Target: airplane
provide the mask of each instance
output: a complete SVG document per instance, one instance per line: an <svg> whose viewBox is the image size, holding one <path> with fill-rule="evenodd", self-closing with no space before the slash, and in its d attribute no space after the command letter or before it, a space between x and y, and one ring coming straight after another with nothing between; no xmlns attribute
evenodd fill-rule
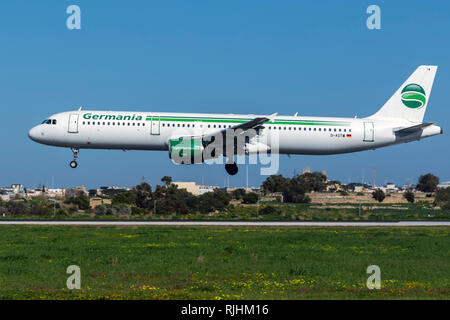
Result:
<svg viewBox="0 0 450 320"><path fill-rule="evenodd" d="M423 122L436 72L437 66L423 65L418 67L383 106L373 115L363 118L312 117L307 116L260 115L146 112L84 110L68 111L52 115L30 130L28 135L31 140L42 144L59 147L71 148L74 157L69 166L76 169L79 149L157 150L169 152L169 157L176 163L202 163L208 159L227 156L226 170L229 175L237 175L238 167L232 157L237 154L256 154L265 152L277 154L298 155L325 155L357 152L410 142L440 134L444 131L433 122ZM229 133L246 136L242 143L238 147L235 139L233 145L226 154L224 150L205 153L212 141L226 144L218 138ZM179 156L184 158L180 161L174 161Z"/></svg>

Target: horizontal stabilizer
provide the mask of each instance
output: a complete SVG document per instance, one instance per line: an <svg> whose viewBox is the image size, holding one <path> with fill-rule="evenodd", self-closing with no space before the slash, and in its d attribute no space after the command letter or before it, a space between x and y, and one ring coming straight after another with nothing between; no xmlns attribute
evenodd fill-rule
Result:
<svg viewBox="0 0 450 320"><path fill-rule="evenodd" d="M436 123L434 122L426 122L428 123L423 123L416 125L400 129L394 131L398 134L405 135L410 134L418 131L424 128L432 125Z"/></svg>

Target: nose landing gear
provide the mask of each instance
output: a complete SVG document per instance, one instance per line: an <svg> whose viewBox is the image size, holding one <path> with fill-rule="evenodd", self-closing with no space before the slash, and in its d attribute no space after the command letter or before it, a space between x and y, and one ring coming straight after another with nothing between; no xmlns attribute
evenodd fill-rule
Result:
<svg viewBox="0 0 450 320"><path fill-rule="evenodd" d="M79 149L77 148L73 148L71 149L73 153L73 161L70 162L70 167L72 168L76 168L78 166L77 161L76 161L78 157Z"/></svg>

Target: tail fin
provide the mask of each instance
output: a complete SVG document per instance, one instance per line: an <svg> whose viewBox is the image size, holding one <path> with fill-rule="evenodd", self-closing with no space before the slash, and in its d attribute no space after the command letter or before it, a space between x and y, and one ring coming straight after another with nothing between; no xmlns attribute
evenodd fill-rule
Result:
<svg viewBox="0 0 450 320"><path fill-rule="evenodd" d="M384 105L378 112L367 118L386 119L404 119L413 122L421 123L423 120L437 69L437 66L429 66L421 65L413 73Z"/></svg>

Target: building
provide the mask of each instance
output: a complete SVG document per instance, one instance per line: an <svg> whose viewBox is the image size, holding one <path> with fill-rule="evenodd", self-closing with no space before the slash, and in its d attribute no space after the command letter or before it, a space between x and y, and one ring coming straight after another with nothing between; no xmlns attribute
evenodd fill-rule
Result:
<svg viewBox="0 0 450 320"><path fill-rule="evenodd" d="M194 182L173 182L171 183L175 185L180 189L184 189L189 192L196 196L209 192L212 192L220 187L215 186L198 185Z"/></svg>
<svg viewBox="0 0 450 320"><path fill-rule="evenodd" d="M395 193L399 191L397 190L399 190L397 186L393 183L388 182L388 183L385 184L384 189L383 191L387 193Z"/></svg>
<svg viewBox="0 0 450 320"><path fill-rule="evenodd" d="M111 204L111 199L107 199L98 197L93 197L95 198L90 198L90 207L93 208L94 208L100 205L107 205Z"/></svg>
<svg viewBox="0 0 450 320"><path fill-rule="evenodd" d="M3 201L9 201L10 199L10 195L7 191L1 190L0 191L0 199Z"/></svg>
<svg viewBox="0 0 450 320"><path fill-rule="evenodd" d="M74 197L78 197L82 195L88 195L88 193L86 190L85 186L78 186L80 187L70 188L66 188L64 191L65 197L67 198Z"/></svg>
<svg viewBox="0 0 450 320"><path fill-rule="evenodd" d="M443 182L436 187L440 189L445 189L449 187L450 187L450 181L445 181L447 182Z"/></svg>

